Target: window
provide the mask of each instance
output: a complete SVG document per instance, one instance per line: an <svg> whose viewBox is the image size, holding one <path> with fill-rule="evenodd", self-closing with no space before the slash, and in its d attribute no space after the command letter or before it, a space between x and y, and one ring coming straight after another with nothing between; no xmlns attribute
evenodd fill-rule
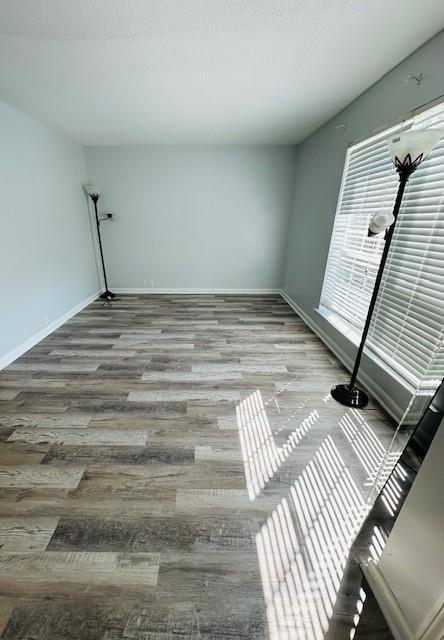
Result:
<svg viewBox="0 0 444 640"><path fill-rule="evenodd" d="M391 246L367 341L367 353L376 356L385 366L412 386L436 385L444 374L443 330L444 320L444 139L439 144L409 180ZM364 323L384 243L383 237L367 237L367 231L370 218L376 211L393 208L398 180L387 149L386 140L393 133L424 127L444 127L444 103L365 141L350 147L347 154L320 304L321 313L327 312L336 326L342 326L349 335L359 339Z"/></svg>

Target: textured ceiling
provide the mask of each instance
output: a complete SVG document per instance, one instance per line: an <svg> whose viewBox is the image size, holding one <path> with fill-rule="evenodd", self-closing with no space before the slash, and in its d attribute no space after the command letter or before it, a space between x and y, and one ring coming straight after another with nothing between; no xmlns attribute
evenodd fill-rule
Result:
<svg viewBox="0 0 444 640"><path fill-rule="evenodd" d="M110 144L291 143L301 140L444 26L444 0L235 0L0 0L0 96L84 144Z"/></svg>

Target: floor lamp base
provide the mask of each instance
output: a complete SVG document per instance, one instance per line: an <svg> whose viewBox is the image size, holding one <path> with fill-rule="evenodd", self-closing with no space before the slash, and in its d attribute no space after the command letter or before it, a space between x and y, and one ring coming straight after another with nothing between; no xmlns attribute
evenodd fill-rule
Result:
<svg viewBox="0 0 444 640"><path fill-rule="evenodd" d="M117 295L113 293L108 290L107 290L98 297L101 299L106 299L104 300L114 299L116 296Z"/></svg>
<svg viewBox="0 0 444 640"><path fill-rule="evenodd" d="M338 402L346 406L356 408L363 408L369 403L369 399L365 392L356 387L351 387L347 384L335 385L331 390L332 397Z"/></svg>

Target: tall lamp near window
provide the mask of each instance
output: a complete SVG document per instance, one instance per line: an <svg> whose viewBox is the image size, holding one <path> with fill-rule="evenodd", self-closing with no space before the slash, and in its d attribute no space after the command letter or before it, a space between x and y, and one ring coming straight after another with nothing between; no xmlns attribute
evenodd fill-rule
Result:
<svg viewBox="0 0 444 640"><path fill-rule="evenodd" d="M98 209L98 201L103 192L95 185L88 184L84 186L85 193L90 197L93 202L94 206L95 218L97 230L98 240L100 253L103 272L105 287L105 291L99 297L108 301L116 297L114 293L110 291L108 287L106 271L100 231L100 223L104 220L112 220L112 214L106 214L104 218L99 218Z"/></svg>
<svg viewBox="0 0 444 640"><path fill-rule="evenodd" d="M331 391L332 397L343 405L358 408L365 407L368 403L368 397L364 391L356 386L356 382L362 356L367 336L383 275L385 265L389 251L404 192L407 183L411 175L418 167L444 135L444 129L425 129L423 130L412 130L392 136L388 141L389 151L394 165L399 177L398 189L392 216L387 217L387 225L385 229L385 243L370 302L364 327L351 378L349 384L340 384L333 387ZM374 226L370 225L369 236L381 231L381 227L379 219Z"/></svg>

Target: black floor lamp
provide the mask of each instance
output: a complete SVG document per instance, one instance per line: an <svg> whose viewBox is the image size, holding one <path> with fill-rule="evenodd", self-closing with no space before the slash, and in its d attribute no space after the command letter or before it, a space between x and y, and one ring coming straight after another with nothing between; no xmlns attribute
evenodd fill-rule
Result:
<svg viewBox="0 0 444 640"><path fill-rule="evenodd" d="M355 385L362 356L385 266L405 188L410 176L418 167L437 143L444 135L444 129L427 129L406 132L394 136L388 140L389 151L399 177L398 190L392 214L388 219L388 224L386 228L385 243L365 323L350 382L334 386L331 390L332 397L345 406L359 408L365 407L368 403L368 397L364 391ZM369 235L374 235L370 226Z"/></svg>
<svg viewBox="0 0 444 640"><path fill-rule="evenodd" d="M105 291L99 297L108 301L115 298L115 294L110 291L108 287L105 265L102 244L100 230L100 223L105 220L112 220L112 214L108 214L103 218L99 218L97 204L102 192L97 186L89 184L84 186L85 191L93 202L94 206L95 216L98 238L102 266L105 285Z"/></svg>

